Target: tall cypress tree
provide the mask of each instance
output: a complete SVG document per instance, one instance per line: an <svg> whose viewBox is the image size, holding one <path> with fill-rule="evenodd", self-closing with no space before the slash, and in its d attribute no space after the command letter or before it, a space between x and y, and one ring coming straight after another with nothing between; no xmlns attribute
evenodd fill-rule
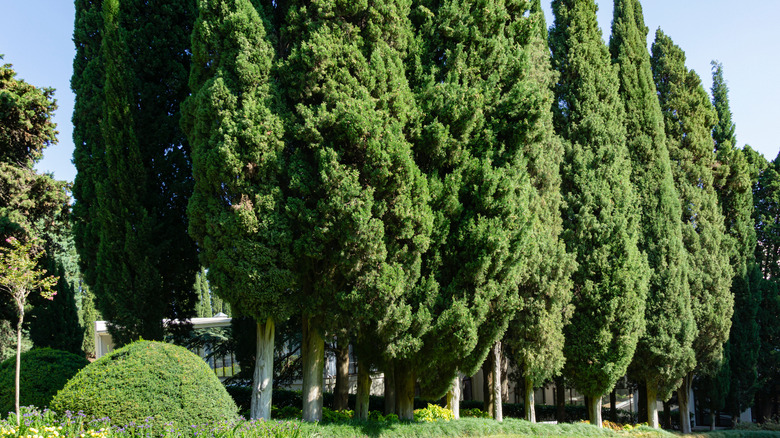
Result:
<svg viewBox="0 0 780 438"><path fill-rule="evenodd" d="M760 345L757 315L760 302L760 292L751 279L761 277L759 268L755 263L756 234L752 215L753 207L752 175L758 173L752 169L742 150L736 147L735 126L732 119L728 96L728 88L724 78L722 64L712 61L712 102L719 120L713 128L712 133L719 165L716 181L720 204L723 212L727 230L734 244L730 259L734 274L732 280L731 291L734 297L734 312L729 340L730 345L729 352L735 360L729 374L731 378L730 389L727 406L735 419L752 403L757 386L757 364Z"/></svg>
<svg viewBox="0 0 780 438"><path fill-rule="evenodd" d="M530 3L528 40L523 41L529 65L526 96L532 97L534 111L537 116L534 125L528 127L524 143L530 177L536 192L531 201L531 210L538 216L533 229L534 253L529 256L532 267L519 291L523 306L509 325L505 339L508 349L524 378L524 394L525 420L535 422L534 399L534 387L558 375L562 370L565 360L563 353L564 339L563 329L571 316L571 275L576 267L573 256L566 253L565 244L560 237L563 228L561 214L560 167L563 156L563 144L554 132L551 109L554 96L552 89L557 77L551 67L546 24L539 0Z"/></svg>
<svg viewBox="0 0 780 438"><path fill-rule="evenodd" d="M191 287L197 267L194 241L187 236L185 210L192 186L189 159L189 148L178 125L179 117L178 105L187 94L186 77L189 64L189 37L193 19L191 1L185 0L169 3L163 8L140 0L136 2L111 2L103 5L102 53L105 69L104 105L102 127L104 150L103 160L104 175L95 181L98 210L93 215L98 220L98 242L93 289L98 307L110 322L109 329L115 342L121 345L138 338L163 339L163 318L180 320L193 315L196 301Z"/></svg>
<svg viewBox="0 0 780 438"><path fill-rule="evenodd" d="M286 118L286 143L289 150L287 210L293 219L295 268L303 323L303 384L304 420L311 421L321 419L324 354L323 336L346 314L355 326L379 319L385 320L383 340L397 336L395 355L418 347L419 342L413 335L427 317L402 298L407 297L429 299L420 278L421 254L428 248L431 220L426 179L414 163L408 138L411 118L417 110L406 79L403 61L410 47L409 4L401 0L373 3L326 0L313 7L303 0L286 3L287 17L278 35L284 46L280 77L289 114ZM414 375L406 373L402 379L414 389ZM400 415L411 418L411 400Z"/></svg>
<svg viewBox="0 0 780 438"><path fill-rule="evenodd" d="M652 46L651 64L665 123L665 131L671 159L675 164L673 171L676 186L681 198L683 227L683 238L688 256L688 276L693 312L698 331L693 343L697 363L695 371L701 375L714 373L722 357L723 344L728 338L733 310L733 297L730 291L732 272L729 262L731 243L726 231L714 184L715 157L711 131L717 120L717 116L702 85L699 76L685 67L685 54L659 28ZM684 379L678 391L681 412L688 412L688 401L693 375L692 371ZM689 415L681 415L683 433L690 433Z"/></svg>
<svg viewBox="0 0 780 438"><path fill-rule="evenodd" d="M149 261L148 246L154 219L143 206L142 188L146 187L146 179L132 117L132 76L126 66L130 61L124 34L118 23L119 5L118 0L109 0L103 3L104 16L103 55L105 61L105 102L102 127L105 147L106 178L95 183L100 207L98 214L100 223L94 291L103 315L110 321L109 330L115 343L122 346L138 337L161 340L163 335L162 316L157 310L164 307L160 276ZM153 319L147 322L142 315L152 313ZM141 294L145 289L152 293L148 297ZM144 306L150 306L151 312L144 311ZM128 255L126 248L133 250Z"/></svg>
<svg viewBox="0 0 780 438"><path fill-rule="evenodd" d="M753 167L760 170L754 189L755 223L758 243L755 253L757 262L761 268L763 278L759 283L759 290L761 294L761 302L757 317L759 323L761 348L759 352L758 367L759 388L756 399L757 418L766 420L777 414L773 406L777 406L780 389L780 357L777 353L780 349L780 288L777 280L780 276L780 211L780 158L776 158L770 163L750 148L745 147L746 155Z"/></svg>
<svg viewBox="0 0 780 438"><path fill-rule="evenodd" d="M274 112L275 87L270 75L275 53L267 38L261 9L256 9L249 0L211 0L200 2L198 18L193 35L193 64L190 76L191 98L185 102L183 123L193 148L193 168L196 184L189 206L190 232L200 245L202 262L208 269L208 278L220 295L240 313L256 319L257 339L250 417L270 419L272 391L275 325L289 318L291 308L290 291L293 286L289 248L291 242L289 228L283 212L283 199L281 186L283 131L281 120Z"/></svg>
<svg viewBox="0 0 780 438"><path fill-rule="evenodd" d="M97 184L105 179L104 144L100 124L103 117L105 77L101 46L102 42L103 28L102 0L76 0L75 5L76 13L73 38L76 48L71 81L71 88L75 96L73 118L72 116L74 151L73 161L77 171L73 186L73 196L76 201L73 206L73 229L74 239L79 256L79 267L87 283L91 285L95 285L99 233Z"/></svg>
<svg viewBox="0 0 780 438"><path fill-rule="evenodd" d="M549 36L554 66L561 75L556 87L555 127L566 142L565 156L561 170L563 195L566 205L562 212L564 223L564 238L568 250L576 255L578 267L574 274L573 304L575 308L571 323L566 330L566 372L577 389L588 397L591 422L601 426L601 396L613 388L618 378L624 375L634 353L638 338L644 327L644 301L646 296L648 276L647 262L637 248L640 231L638 200L631 182L631 163L626 145L625 112L619 94L617 67L611 64L609 52L602 39L596 16L597 5L591 0L556 0L552 3L555 20Z"/></svg>
<svg viewBox="0 0 780 438"><path fill-rule="evenodd" d="M528 87L526 72L529 67L518 38L526 24L501 2L445 2L419 2L415 18L417 43L415 89L422 113L420 134L415 143L415 155L431 182L436 221L435 246L425 259L425 271L436 279L441 295L433 309L435 318L430 332L426 335L419 370L423 390L434 396L441 396L442 389L447 389L459 371L466 375L473 375L500 340L518 304L517 287L525 270L525 250L532 219L528 205L532 189L526 172L522 139L528 133L519 122L526 109L515 102ZM518 127L517 136L510 135L509 128ZM493 405L490 413L496 417L498 412Z"/></svg>
<svg viewBox="0 0 780 438"><path fill-rule="evenodd" d="M619 67L620 93L625 107L627 142L632 168L631 179L638 193L641 211L641 231L638 247L647 255L651 273L645 311L646 330L639 340L632 368L647 387L647 408L649 425L658 428L657 398L667 401L679 384L679 380L695 367L695 359L692 344L696 328L692 313L686 269L686 255L682 240L682 214L679 197L675 188L664 131L664 121L653 80L646 40L648 30L644 22L641 5L638 0L615 0L610 46L613 62Z"/></svg>

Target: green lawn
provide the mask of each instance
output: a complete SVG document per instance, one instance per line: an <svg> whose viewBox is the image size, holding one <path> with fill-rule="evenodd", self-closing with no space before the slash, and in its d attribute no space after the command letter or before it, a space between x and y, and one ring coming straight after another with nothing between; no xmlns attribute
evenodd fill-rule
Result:
<svg viewBox="0 0 780 438"><path fill-rule="evenodd" d="M546 424L534 424L521 420L509 418L500 423L487 419L464 418L457 421L426 423L401 423L385 424L373 422L354 422L334 424L314 424L301 423L302 436L323 437L367 437L371 438L386 437L430 438L439 437L529 437L533 436L554 437L647 437L670 438L676 436L668 432L656 430L646 427L641 427L631 431L615 431L607 429L601 429L582 423L556 425Z"/></svg>

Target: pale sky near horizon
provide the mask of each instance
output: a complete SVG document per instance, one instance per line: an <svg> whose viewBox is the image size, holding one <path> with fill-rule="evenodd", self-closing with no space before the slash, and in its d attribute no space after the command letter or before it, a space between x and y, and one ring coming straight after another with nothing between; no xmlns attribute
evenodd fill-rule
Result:
<svg viewBox="0 0 780 438"><path fill-rule="evenodd" d="M643 0L645 22L649 29L648 44L652 42L656 29L660 27L687 53L687 67L697 70L708 92L712 84L710 60L723 62L739 146L749 144L771 161L779 154L780 142L773 134L780 121L780 82L772 78L780 72L780 59L776 45L780 40L780 1L748 0L737 3L725 0ZM71 119L74 98L69 85L75 51L72 41L74 5L72 0L0 0L0 53L5 55L3 62L13 64L19 78L36 86L56 88L55 96L59 106L54 118L58 126L59 143L48 148L36 169L53 173L56 179L73 181L76 171L72 163L73 148ZM605 41L608 41L612 17L612 2L600 0L599 21ZM543 0L549 26L553 23L549 2Z"/></svg>

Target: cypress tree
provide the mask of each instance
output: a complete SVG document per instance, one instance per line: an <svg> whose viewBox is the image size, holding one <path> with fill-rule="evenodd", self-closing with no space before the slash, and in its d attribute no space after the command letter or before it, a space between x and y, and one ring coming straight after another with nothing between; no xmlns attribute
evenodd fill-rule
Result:
<svg viewBox="0 0 780 438"><path fill-rule="evenodd" d="M97 253L99 242L98 199L96 189L98 182L105 180L104 144L100 124L103 116L105 75L101 49L103 30L102 0L75 0L75 21L73 38L76 48L71 81L71 88L75 96L74 111L72 118L74 150L73 162L77 170L73 186L73 196L76 201L73 206L73 229L74 239L79 256L79 266L87 284L94 285L96 276Z"/></svg>
<svg viewBox="0 0 780 438"><path fill-rule="evenodd" d="M212 310L212 302L207 280L206 277L206 272L205 268L202 268L196 275L194 287L194 290L198 297L198 304L196 310L196 317L211 317L215 314Z"/></svg>
<svg viewBox="0 0 780 438"><path fill-rule="evenodd" d="M601 397L613 388L618 378L624 375L634 353L638 338L644 327L644 303L649 275L646 260L636 247L640 232L638 200L631 182L631 163L626 145L625 112L618 92L620 83L597 24L595 3L591 0L555 0L552 4L555 20L549 36L553 65L561 75L556 87L555 127L565 141L565 154L561 172L565 206L562 210L566 248L577 257L578 268L573 275L573 317L565 332L566 372L576 388L588 398L591 423L601 426Z"/></svg>
<svg viewBox="0 0 780 438"><path fill-rule="evenodd" d="M780 350L780 294L777 280L780 275L780 205L780 159L776 158L770 163L746 145L745 149L748 160L759 173L754 189L755 222L758 244L755 251L757 264L761 267L763 277L759 283L759 289L761 300L757 317L758 321L761 346L758 359L758 370L759 388L756 399L757 417L763 421L771 418L777 413L771 406L776 406L780 392L780 357L776 352Z"/></svg>
<svg viewBox="0 0 780 438"><path fill-rule="evenodd" d="M506 337L513 354L527 356L529 361L545 361L544 354L555 356L555 343L537 356L532 344L560 340L561 306L566 306L572 257L567 257L558 236L560 229L559 163L562 144L553 136L550 111L552 74L543 33L545 27L538 2L520 2L510 5L499 2L420 2L414 17L419 44L415 74L415 90L423 112L421 129L415 145L418 161L430 178L436 217L433 249L425 258L425 270L435 276L441 294L434 307L434 325L425 337L420 363L421 387L426 395L438 397L443 389L460 384L458 373L472 375L484 361L492 376L491 395L501 388L496 365L501 362L499 342L514 313L518 315ZM500 394L492 397L491 414L501 419ZM549 259L559 256L558 265L546 264ZM447 396L453 402L458 394Z"/></svg>
<svg viewBox="0 0 780 438"><path fill-rule="evenodd" d="M547 43L547 28L539 0L531 2L529 13L530 29L528 40L524 43L530 68L528 72L529 84L526 95L533 98L533 109L538 114L535 126L527 131L525 142L525 153L529 161L528 170L537 193L532 197L530 209L538 216L534 223L533 236L535 253L529 256L532 266L525 281L521 283L519 292L524 304L510 324L505 338L508 349L524 378L524 393L525 419L535 423L534 398L534 388L560 374L565 361L563 353L564 339L563 329L571 316L571 274L576 267L573 256L566 253L565 244L560 237L562 231L560 177L559 169L563 156L563 144L554 132L551 109L554 96L552 89L557 77L551 67L549 49Z"/></svg>
<svg viewBox="0 0 780 438"><path fill-rule="evenodd" d="M132 117L132 98L131 75L126 65L130 62L123 31L118 24L119 5L117 0L110 0L103 3L104 18L103 53L105 60L105 102L102 127L105 144L106 179L96 182L100 208L98 215L100 223L98 255L94 290L103 314L110 322L109 330L116 345L125 345L138 337L161 340L163 336L162 317L158 310L164 307L160 275L150 262L151 251L149 247L154 219L143 206L142 188L146 187L146 179ZM142 315L150 313L153 319L147 321ZM148 296L142 295L143 291L152 292ZM144 311L147 305L152 312Z"/></svg>
<svg viewBox="0 0 780 438"><path fill-rule="evenodd" d="M367 326L370 321L383 320L380 338L393 348L387 355L404 355L420 346L414 332L425 325L426 311L412 306L408 301L429 300L425 283L419 283L421 254L427 249L431 223L427 183L414 162L407 136L415 106L406 78L403 60L409 48L409 4L400 0L375 3L326 0L311 8L306 1L292 1L285 5L287 18L278 33L284 48L280 76L288 112L285 131L289 157L287 209L294 224L294 250L297 291L296 303L301 307L303 327L303 418L309 422L321 419L324 335L340 327L339 319L347 317L354 326ZM396 379L414 390L414 373L396 373ZM399 413L402 418L412 418L411 397Z"/></svg>
<svg viewBox="0 0 780 438"><path fill-rule="evenodd" d="M208 269L209 281L223 298L234 306L239 313L256 319L257 338L250 417L270 419L273 382L273 361L275 325L289 318L291 309L290 290L293 285L289 264L290 233L284 216L280 174L282 170L282 124L273 107L276 91L270 76L274 53L266 35L262 12L248 0L208 0L200 2L198 16L193 35L193 62L190 78L192 97L185 102L183 124L193 148L193 168L196 184L189 206L190 232L201 248L201 260Z"/></svg>
<svg viewBox="0 0 780 438"><path fill-rule="evenodd" d="M82 346L85 330L79 323L74 286L66 278L65 269L61 263L49 255L46 260L46 271L58 277L57 283L54 288L56 294L52 300L38 299L31 297L31 302L35 307L30 313L30 339L36 347L48 347L69 352L83 356Z"/></svg>
<svg viewBox="0 0 780 438"><path fill-rule="evenodd" d="M94 301L94 295L85 283L82 278L79 278L79 284L81 288L80 305L81 315L80 319L81 323L84 328L84 336L82 345L82 349L86 356L92 358L96 357L95 346L95 321L102 319L97 310Z"/></svg>
<svg viewBox="0 0 780 438"><path fill-rule="evenodd" d="M731 288L734 299L734 312L729 340L731 357L738 358L730 372L729 410L735 419L752 403L757 385L757 362L760 345L757 315L760 299L759 286L750 279L761 279L760 269L755 263L756 234L753 219L753 186L752 175L759 173L752 169L742 150L736 147L735 126L732 119L728 96L728 88L724 78L722 64L712 61L712 103L719 119L712 131L719 168L716 177L718 194L727 230L734 244L729 262L734 272Z"/></svg>
<svg viewBox="0 0 780 438"><path fill-rule="evenodd" d="M671 159L675 164L673 171L676 187L681 197L684 245L688 254L688 278L694 317L698 331L693 343L697 363L695 371L699 374L710 375L715 372L722 358L723 344L728 338L733 310L733 297L730 292L732 270L729 264L730 243L714 185L715 158L711 131L718 118L697 74L685 68L685 54L659 28L652 46L651 66L664 118L667 143ZM688 401L693 375L690 371L677 392L682 413L688 412ZM690 433L689 415L681 415L683 433Z"/></svg>
<svg viewBox="0 0 780 438"><path fill-rule="evenodd" d="M638 246L647 256L651 273L647 298L645 304L645 331L639 340L632 367L633 371L647 387L647 403L648 421L651 427L658 427L657 398L667 402L680 379L695 367L695 359L692 344L696 329L691 307L686 268L686 255L682 240L682 214L679 196L675 188L664 131L664 122L654 83L646 41L647 33L639 0L615 0L610 47L613 63L619 67L620 93L625 107L627 143L632 165L631 179L639 196L641 231Z"/></svg>
<svg viewBox="0 0 780 438"><path fill-rule="evenodd" d="M180 116L178 105L188 93L185 80L189 64L189 37L193 20L193 6L190 0L167 2L164 8L140 0L103 5L102 53L105 76L102 128L103 152L96 154L102 156L103 175L92 174L98 208L90 217L98 222L98 242L94 275L87 275L96 297L96 303L110 323L109 329L116 344L121 345L138 338L163 339L162 319L184 320L194 314L196 301L191 287L197 267L195 244L186 233L186 204L192 188L188 146L178 125ZM175 330L181 324L171 324L168 329Z"/></svg>

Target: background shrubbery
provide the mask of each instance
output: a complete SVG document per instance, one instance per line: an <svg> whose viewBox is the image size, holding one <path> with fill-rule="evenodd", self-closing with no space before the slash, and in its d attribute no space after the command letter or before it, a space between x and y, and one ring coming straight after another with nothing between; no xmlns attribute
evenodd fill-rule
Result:
<svg viewBox="0 0 780 438"><path fill-rule="evenodd" d="M158 342L139 341L110 353L79 372L52 401L51 408L59 412L70 411L82 411L89 417L110 417L115 424L125 424L144 421L148 417L153 416L159 421L169 421L180 425L199 424L235 418L237 407L216 376L201 358L182 347Z"/></svg>
<svg viewBox="0 0 780 438"><path fill-rule="evenodd" d="M47 407L55 394L66 385L67 381L90 363L84 357L64 351L47 348L29 350L21 355L20 405L34 405L40 407ZM0 364L0 416L14 410L14 397L15 357L11 357Z"/></svg>
<svg viewBox="0 0 780 438"><path fill-rule="evenodd" d="M284 408L296 408L299 412L302 405L301 392L274 388L273 397L273 405L280 416L273 415L274 418L286 419L297 418L292 409L284 410ZM238 406L241 413L248 413L251 399L251 388L246 386L227 386L228 391ZM566 416L568 422L584 421L587 417L587 407L583 405L575 405L567 404L565 408ZM535 409L537 421L549 421L556 420L557 407L553 405L544 405L536 404ZM520 403L503 403L502 408L504 417L524 418L524 405ZM460 401L461 416L473 416L477 417L481 415L465 415L465 411L478 410L483 410L485 404L480 401ZM384 396L369 396L369 411L384 412ZM636 414L629 411L618 409L617 423L637 423ZM419 398L414 399L414 409L424 409L431 403L441 406L445 405L444 400L433 401ZM324 393L324 406L332 408L334 397L332 393ZM610 409L605 407L602 411L602 418L610 419ZM349 406L354 407L356 402L354 393L349 395Z"/></svg>

